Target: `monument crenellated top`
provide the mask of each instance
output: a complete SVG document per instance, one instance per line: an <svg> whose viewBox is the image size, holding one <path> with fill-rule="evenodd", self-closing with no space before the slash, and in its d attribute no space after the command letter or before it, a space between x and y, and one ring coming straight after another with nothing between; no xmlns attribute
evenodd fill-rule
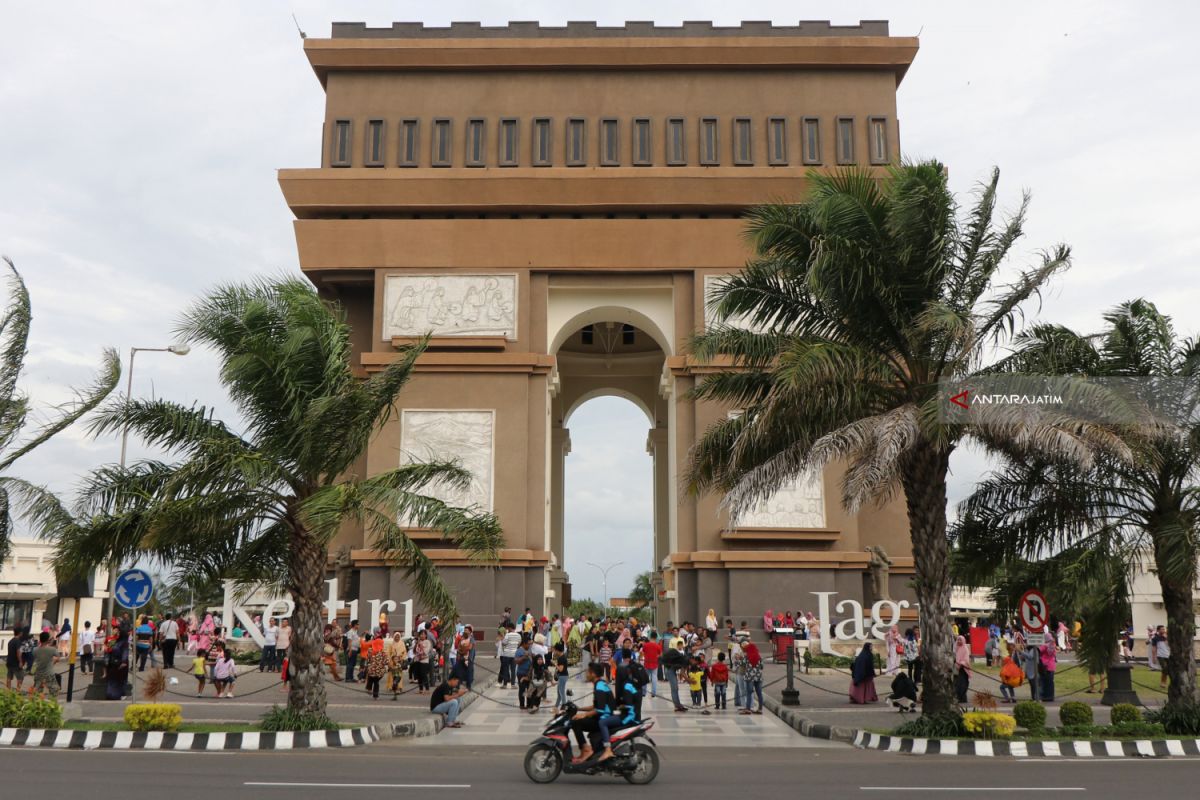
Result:
<svg viewBox="0 0 1200 800"><path fill-rule="evenodd" d="M460 39L464 38L525 39L710 37L776 36L781 37L807 36L818 37L871 36L889 36L889 23L885 20L864 20L855 25L834 25L828 20L803 20L794 25L776 25L770 21L745 21L733 26L719 26L710 21L686 21L679 25L661 25L648 21L630 21L620 26L603 26L593 21L572 21L563 26L544 26L535 21L514 21L502 26L486 26L479 22L453 22L448 26L428 26L420 22L395 22L389 27L369 27L363 22L332 22L332 39L388 38L393 39Z"/></svg>

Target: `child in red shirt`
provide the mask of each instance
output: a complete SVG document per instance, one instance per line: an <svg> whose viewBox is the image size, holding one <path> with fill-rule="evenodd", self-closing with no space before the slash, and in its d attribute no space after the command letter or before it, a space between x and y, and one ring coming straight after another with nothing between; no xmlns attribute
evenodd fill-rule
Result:
<svg viewBox="0 0 1200 800"><path fill-rule="evenodd" d="M725 660L726 654L720 651L717 655L717 661L708 668L709 679L713 685L714 695L714 708L722 710L727 708L727 688L729 677L729 671Z"/></svg>

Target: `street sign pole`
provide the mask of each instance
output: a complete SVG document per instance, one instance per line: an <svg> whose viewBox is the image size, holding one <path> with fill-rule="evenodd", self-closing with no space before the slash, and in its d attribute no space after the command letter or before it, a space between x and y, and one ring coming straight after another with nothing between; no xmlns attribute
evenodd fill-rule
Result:
<svg viewBox="0 0 1200 800"><path fill-rule="evenodd" d="M73 699L77 654L78 630L81 602L81 598L74 598L74 604L72 626L69 649L69 662L67 690L67 702L71 703Z"/></svg>
<svg viewBox="0 0 1200 800"><path fill-rule="evenodd" d="M147 604L153 596L154 586L151 576L142 570L134 568L124 571L114 582L114 601L129 609L131 613L131 622L127 647L127 656L129 675L127 683L131 704L134 700L134 671L137 663L136 644L136 611Z"/></svg>
<svg viewBox="0 0 1200 800"><path fill-rule="evenodd" d="M1022 595L1019 605L1019 614L1027 645L1040 647L1045 644L1045 631L1048 619L1048 604L1044 595L1039 590L1029 589Z"/></svg>

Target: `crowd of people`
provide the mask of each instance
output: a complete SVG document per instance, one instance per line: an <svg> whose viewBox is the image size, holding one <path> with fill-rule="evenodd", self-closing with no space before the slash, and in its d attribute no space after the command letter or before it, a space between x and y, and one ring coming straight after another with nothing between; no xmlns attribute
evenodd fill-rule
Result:
<svg viewBox="0 0 1200 800"><path fill-rule="evenodd" d="M507 608L495 632L499 688L516 692L518 709L534 715L544 708L556 713L569 703L568 688L573 669L579 670L578 679L592 684L591 704L579 708L572 726L580 748L577 760L611 758L610 738L613 730L642 720L644 698L657 699L662 688L675 713L697 712L705 715L728 710L729 687L732 683L736 714L763 714L763 657L745 620L736 628L730 618L721 624L711 609L702 625L668 622L660 631L633 616L592 618L589 614L574 618L565 615L539 616L528 609L515 619Z"/></svg>

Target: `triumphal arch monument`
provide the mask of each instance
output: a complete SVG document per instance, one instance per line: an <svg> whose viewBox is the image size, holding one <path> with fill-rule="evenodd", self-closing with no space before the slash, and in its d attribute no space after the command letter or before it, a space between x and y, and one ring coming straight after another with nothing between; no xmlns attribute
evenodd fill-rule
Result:
<svg viewBox="0 0 1200 800"><path fill-rule="evenodd" d="M890 36L886 21L844 26L805 21L796 26L628 23L623 27L455 24L441 29L401 22L386 28L335 22L331 38L308 38L303 48L327 97L318 168L280 170L279 180L294 220L301 268L323 294L344 306L354 333L353 366L366 375L389 364L401 346L428 332L433 336L395 415L356 467L364 476L427 456L459 458L475 477L469 488L447 499L497 512L508 538L498 568L478 568L428 530L411 531L454 586L465 618L490 623L504 606L558 612L571 595L570 577L564 570L564 464L571 450L570 416L585 400L606 394L626 397L646 414L646 450L653 463L653 542L660 620L702 620L706 608L746 619L768 608L812 609L814 590L871 602L870 546L882 546L891 557L890 595L910 598L911 553L902 503L848 515L839 502L839 469L788 486L732 527L715 496L690 496L680 484L690 449L706 427L736 410L693 400L688 392L712 369L689 354L688 338L711 321L704 302L715 283L743 266L750 254L739 215L755 203L804 198L808 173L852 166L880 172L900 157L896 89L917 52L917 39ZM330 547L362 596L408 598L402 574L364 546L361 531L346 530Z"/></svg>

